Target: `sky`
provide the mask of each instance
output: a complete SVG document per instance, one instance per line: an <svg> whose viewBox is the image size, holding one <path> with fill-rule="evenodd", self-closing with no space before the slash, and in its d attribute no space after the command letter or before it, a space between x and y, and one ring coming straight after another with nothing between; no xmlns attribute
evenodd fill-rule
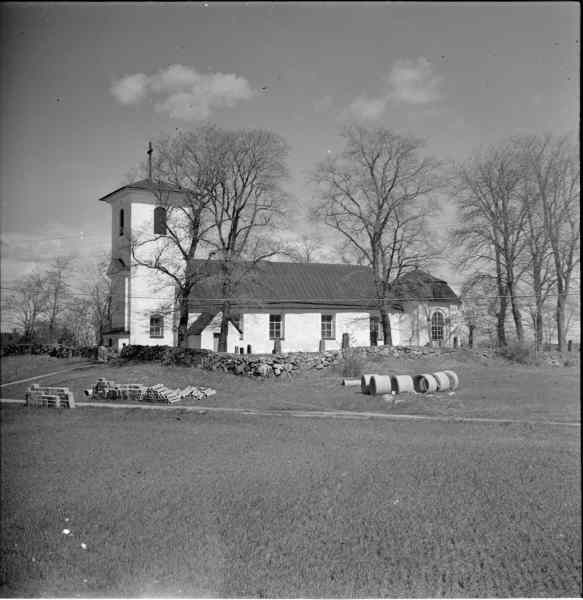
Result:
<svg viewBox="0 0 583 600"><path fill-rule="evenodd" d="M267 128L283 136L290 146L288 192L304 206L313 201L313 190L306 182L308 172L329 153L341 150L340 128L347 122L355 121L426 139L426 152L441 160L463 161L475 150L516 133L579 132L580 9L577 2L391 3L253 3L196 3L5 3L1 5L0 165L1 273L3 286L36 267L44 268L57 255L95 256L110 248L111 207L97 199L126 183L127 174L144 160L148 141L208 122L227 128ZM460 275L445 261L434 274L446 278L456 290ZM319 235L316 227L296 220L296 231ZM443 227L451 226L452 210L446 210Z"/></svg>

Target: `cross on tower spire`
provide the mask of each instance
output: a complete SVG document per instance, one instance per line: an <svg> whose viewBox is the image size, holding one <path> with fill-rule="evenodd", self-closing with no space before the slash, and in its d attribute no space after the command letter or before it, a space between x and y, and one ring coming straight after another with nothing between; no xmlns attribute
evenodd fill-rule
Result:
<svg viewBox="0 0 583 600"><path fill-rule="evenodd" d="M152 179L152 155L153 151L151 142L148 142L148 148L147 152L148 156L148 177L151 182Z"/></svg>

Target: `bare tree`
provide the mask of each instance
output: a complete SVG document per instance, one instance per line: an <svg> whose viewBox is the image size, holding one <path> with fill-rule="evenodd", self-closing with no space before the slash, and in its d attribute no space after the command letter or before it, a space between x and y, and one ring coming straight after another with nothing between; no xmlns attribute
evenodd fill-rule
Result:
<svg viewBox="0 0 583 600"><path fill-rule="evenodd" d="M287 147L281 138L270 132L259 130L228 131L206 124L190 132L184 132L171 139L162 139L157 142L155 159L152 165L151 190L160 206L166 209L163 232L138 232L131 243L133 263L160 273L174 284L178 314L178 345L184 345L187 340L189 297L194 285L215 274L199 258L220 261L223 304L219 350L225 351L231 306L239 282L248 276L248 271L259 261L276 253L268 233L273 227L275 214L280 210L284 195L279 185L286 173L285 162Z"/></svg>
<svg viewBox="0 0 583 600"><path fill-rule="evenodd" d="M34 340L41 317L45 314L48 306L48 299L46 279L40 272L34 272L17 281L13 284L11 292L6 296L5 303L6 309L11 311L16 326L22 330L24 339L28 341Z"/></svg>
<svg viewBox="0 0 583 600"><path fill-rule="evenodd" d="M392 282L408 270L427 263L436 250L427 243L431 240L427 228L427 219L434 207L430 201L430 195L442 184L438 174L438 163L430 158L421 158L420 153L423 144L420 140L399 135L386 129L369 129L352 124L341 132L345 142L344 150L320 163L310 177L318 191L319 201L314 210L314 215L339 233L355 262L370 266L373 273L385 344L393 345L389 315Z"/></svg>
<svg viewBox="0 0 583 600"><path fill-rule="evenodd" d="M73 260L73 256L64 256L60 257L56 257L50 266L45 276L45 281L47 296L47 311L48 339L49 343L55 343L57 332L57 321L60 315L65 311L67 304L67 299L69 292L69 285L67 281L67 277Z"/></svg>
<svg viewBox="0 0 583 600"><path fill-rule="evenodd" d="M528 290L532 292L532 301L527 301L526 303L531 319L534 331L535 351L541 350L543 341L543 316L545 304L556 286L556 280L548 234L545 227L542 206L538 195L533 188L533 183L526 170L523 185L523 199L527 212L527 219L525 233L527 241L524 258L526 262L525 281L528 285ZM518 141L519 151L522 142Z"/></svg>
<svg viewBox="0 0 583 600"><path fill-rule="evenodd" d="M208 182L213 180L217 166L213 161L215 131L214 127L202 127L190 132L182 132L175 137L159 139L155 145L156 150L151 173L151 191L157 201L158 206L164 209L164 222L153 232L138 232L131 241L132 259L135 265L141 266L161 274L172 283L175 289L178 316L177 339L179 347L187 343L189 298L192 288L204 277L199 264L194 261L204 236L213 224L204 220L209 199L207 193Z"/></svg>
<svg viewBox="0 0 583 600"><path fill-rule="evenodd" d="M468 347L473 347L479 335L486 333L490 339L495 328L495 322L498 310L498 304L496 294L496 279L491 274L478 272L464 281L461 290L461 299L463 303L463 317L468 330Z"/></svg>
<svg viewBox="0 0 583 600"><path fill-rule="evenodd" d="M505 320L508 302L511 307L517 337L520 342L524 336L517 291L519 282L526 268L522 260L527 238L525 234L529 211L520 194L524 173L511 146L505 143L488 149L484 155L476 155L464 164L455 168L454 193L457 198L459 225L454 232L455 244L462 249L461 267L491 267L495 274L499 301L497 320L497 336L499 345L506 345Z"/></svg>
<svg viewBox="0 0 583 600"><path fill-rule="evenodd" d="M314 262L319 254L322 250L322 245L319 239L310 236L306 234L303 234L294 241L288 243L285 248L280 251L280 254L294 262L301 263L310 263Z"/></svg>
<svg viewBox="0 0 583 600"><path fill-rule="evenodd" d="M580 262L580 215L579 211L580 191L580 174L578 149L573 145L568 136L557 137L546 135L542 137L533 136L522 141L521 147L528 171L533 201L539 209L542 217L542 229L551 251L556 287L556 305L555 314L559 351L565 350L566 307L573 277Z"/></svg>
<svg viewBox="0 0 583 600"><path fill-rule="evenodd" d="M87 259L77 259L72 270L74 274L74 284L71 285L65 310L65 318L74 336L80 345L103 345L105 331L111 326L111 315L112 287L108 271L111 261L110 253L103 253Z"/></svg>
<svg viewBox="0 0 583 600"><path fill-rule="evenodd" d="M212 226L205 237L205 242L210 248L209 258L221 261L222 315L218 346L218 351L227 351L228 324L231 317L231 307L240 283L252 274L258 263L279 253L281 248L273 236L278 216L282 215L286 196L280 185L288 175L285 161L288 153L288 146L281 137L271 132L263 130L228 131L214 128L209 132L212 138L207 159L212 166L212 174L204 181L203 190L208 201L207 208Z"/></svg>

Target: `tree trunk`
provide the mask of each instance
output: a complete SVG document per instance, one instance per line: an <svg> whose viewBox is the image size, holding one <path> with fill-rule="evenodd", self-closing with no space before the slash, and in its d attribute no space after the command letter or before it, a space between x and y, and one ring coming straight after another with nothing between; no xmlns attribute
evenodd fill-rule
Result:
<svg viewBox="0 0 583 600"><path fill-rule="evenodd" d="M515 295L514 285L511 281L507 284L508 294L510 300L512 313L515 326L516 334L519 342L523 342L523 328L520 311L517 302Z"/></svg>
<svg viewBox="0 0 583 600"><path fill-rule="evenodd" d="M536 310L534 318L535 332L535 348L537 352L542 349L543 337L543 324L542 305L537 297L536 304Z"/></svg>
<svg viewBox="0 0 583 600"><path fill-rule="evenodd" d="M373 346L377 346L378 344L378 325L379 327L378 319L375 318L377 317L374 317L370 319L370 345Z"/></svg>
<svg viewBox="0 0 583 600"><path fill-rule="evenodd" d="M380 309L381 321L383 332L384 344L388 346L393 346L392 338L392 334L390 320L388 312L383 305Z"/></svg>
<svg viewBox="0 0 583 600"><path fill-rule="evenodd" d="M189 311L188 296L181 293L178 297L179 320L177 334L177 343L179 347L186 347L188 340L188 325Z"/></svg>
<svg viewBox="0 0 583 600"><path fill-rule="evenodd" d="M470 347L468 348L473 348L474 340L474 333L475 325L469 325L468 345Z"/></svg>
<svg viewBox="0 0 583 600"><path fill-rule="evenodd" d="M227 352L228 332L228 326L231 315L231 296L232 290L230 264L226 263L223 265L222 278L223 276L222 290L223 299L222 310L222 317L219 336L218 347L218 352Z"/></svg>
<svg viewBox="0 0 583 600"><path fill-rule="evenodd" d="M502 273L502 267L500 253L496 248L496 254L495 258L496 264L496 272L497 288L500 301L499 311L496 313L497 321L497 345L500 347L506 346L507 342L505 332L505 324L507 305L507 286L505 285Z"/></svg>
<svg viewBox="0 0 583 600"><path fill-rule="evenodd" d="M564 291L560 291L557 296L556 315L557 336L558 348L558 352L564 352L566 331L565 324L565 313L567 297L566 293Z"/></svg>
<svg viewBox="0 0 583 600"><path fill-rule="evenodd" d="M219 336L218 347L218 352L227 352L228 331L228 327L230 316L230 304L228 301L224 301L222 308L222 316Z"/></svg>
<svg viewBox="0 0 583 600"><path fill-rule="evenodd" d="M503 295L500 299L500 305L499 310L496 314L497 320L497 343L499 347L503 347L507 345L507 342L505 334L505 322L507 306L507 296Z"/></svg>

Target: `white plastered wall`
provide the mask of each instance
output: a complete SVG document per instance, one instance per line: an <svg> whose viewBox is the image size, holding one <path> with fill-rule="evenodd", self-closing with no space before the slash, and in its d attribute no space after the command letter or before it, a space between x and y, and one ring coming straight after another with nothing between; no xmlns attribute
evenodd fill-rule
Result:
<svg viewBox="0 0 583 600"><path fill-rule="evenodd" d="M269 314L282 314L284 337L281 342L281 352L290 352L297 351L318 352L321 336L321 312L281 311L280 313L258 312L243 314L243 340L236 328L230 325L228 339L228 352L233 352L242 347L246 353L249 344L253 353L272 353L275 341L269 338ZM325 341L326 350L340 349L343 333L349 333L351 346L369 345L370 336L369 312L331 312L323 314L335 314L335 339ZM189 346L213 350L213 334L219 331L219 325L211 323L200 336L189 336ZM190 323L197 319L200 313L193 313L189 316Z"/></svg>
<svg viewBox="0 0 583 600"><path fill-rule="evenodd" d="M222 314L218 313L204 330L201 334L193 335L188 335L188 347L193 348L214 350L216 346L215 339L215 334L220 334L220 329ZM239 331L235 328L233 324L229 322L227 337L227 352L233 353L239 350L243 345ZM189 313L189 326L194 323L201 313Z"/></svg>
<svg viewBox="0 0 583 600"><path fill-rule="evenodd" d="M464 334L463 329L460 325L460 312L458 306L454 304L443 304L411 303L406 306L406 315L408 316L410 325L410 333L408 339L406 339L399 345L418 345L423 346L431 343L431 317L436 312L442 312L445 321L444 330L443 346L453 346L453 338L457 337L460 342Z"/></svg>
<svg viewBox="0 0 583 600"><path fill-rule="evenodd" d="M133 264L131 269L130 290L130 309L129 322L131 343L141 345L175 345L176 340L174 302L174 286L170 278L157 270L153 270L143 266ZM131 211L131 228L133 239L137 241L149 240L153 237L154 217L154 210L158 204L155 199L146 193L137 192L132 196ZM157 241L149 241L135 250L139 259L147 259L159 250L165 242L163 238ZM160 315L164 317L163 338L150 337L150 318L155 315ZM176 260L175 256L169 255L167 260L172 261ZM179 268L179 263L175 261L175 268Z"/></svg>

